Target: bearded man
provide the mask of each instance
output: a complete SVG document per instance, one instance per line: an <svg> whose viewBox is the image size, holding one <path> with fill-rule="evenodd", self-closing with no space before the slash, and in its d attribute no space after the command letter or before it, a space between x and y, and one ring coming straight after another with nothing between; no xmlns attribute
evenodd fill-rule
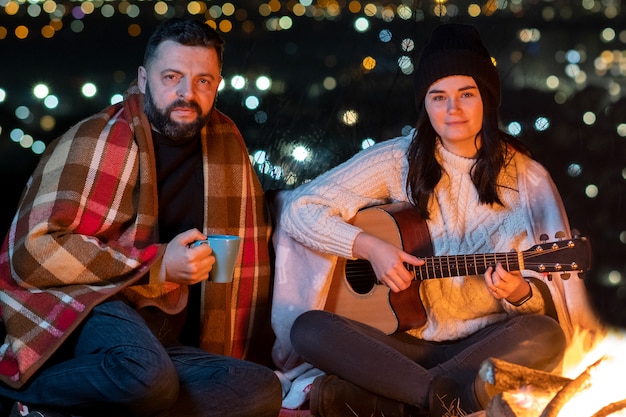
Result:
<svg viewBox="0 0 626 417"><path fill-rule="evenodd" d="M222 71L223 41L214 29L199 21L174 19L162 22L150 38L136 83L126 92L124 100L77 124L50 145L27 185L0 253L0 337L0 398L12 408L11 416L228 416L278 416L281 404L281 386L271 368L246 360L252 339L269 301L269 228L262 188L250 164L246 146L234 122L214 107ZM232 285L207 281L215 260L209 245L190 245L210 234L239 235L243 242Z"/></svg>

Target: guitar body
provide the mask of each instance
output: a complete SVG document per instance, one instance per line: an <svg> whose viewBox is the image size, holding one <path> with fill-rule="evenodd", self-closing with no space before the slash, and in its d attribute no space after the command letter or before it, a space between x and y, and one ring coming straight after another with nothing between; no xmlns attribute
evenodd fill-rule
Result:
<svg viewBox="0 0 626 417"><path fill-rule="evenodd" d="M366 323L388 334L421 326L426 322L426 314L419 295L419 280L414 280L409 288L399 293L394 293L386 286L378 284L370 263L363 260L348 260L340 258L334 272L328 297L324 309L360 322ZM402 249L407 252L419 257L432 256L432 248L426 224L411 205L407 203L397 203L372 207L359 211L351 223L365 231Z"/></svg>

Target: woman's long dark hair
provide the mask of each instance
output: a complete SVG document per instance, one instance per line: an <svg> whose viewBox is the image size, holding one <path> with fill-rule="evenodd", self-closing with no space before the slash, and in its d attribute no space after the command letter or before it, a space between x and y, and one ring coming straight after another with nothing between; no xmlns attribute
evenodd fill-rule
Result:
<svg viewBox="0 0 626 417"><path fill-rule="evenodd" d="M478 80L475 80L480 91L483 102L483 119L481 133L481 146L477 154L476 161L471 170L471 177L479 196L479 201L484 204L503 204L499 197L497 187L497 176L506 165L512 155L511 148L530 156L529 150L523 143L500 129L498 103L497 99L491 96ZM406 187L407 193L421 216L425 219L429 219L428 201L442 175L442 169L435 157L436 144L438 136L431 123L422 100L419 106L419 114L415 134L407 152L407 156L409 167Z"/></svg>

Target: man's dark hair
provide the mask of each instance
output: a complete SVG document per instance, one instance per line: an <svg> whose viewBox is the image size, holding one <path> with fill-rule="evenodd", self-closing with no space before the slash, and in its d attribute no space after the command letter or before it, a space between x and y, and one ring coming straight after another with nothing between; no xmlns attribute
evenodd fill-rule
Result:
<svg viewBox="0 0 626 417"><path fill-rule="evenodd" d="M197 46L209 48L214 48L217 53L220 68L222 68L224 41L215 30L205 23L191 19L184 19L174 18L162 22L156 29L149 39L145 51L143 64L146 68L155 56L158 47L163 41L170 40L186 46Z"/></svg>

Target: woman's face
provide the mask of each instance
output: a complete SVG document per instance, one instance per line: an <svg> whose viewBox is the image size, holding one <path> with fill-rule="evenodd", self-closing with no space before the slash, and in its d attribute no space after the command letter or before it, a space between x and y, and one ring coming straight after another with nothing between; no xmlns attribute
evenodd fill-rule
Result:
<svg viewBox="0 0 626 417"><path fill-rule="evenodd" d="M477 85L473 78L469 76L454 75L440 79L431 85L427 91L425 99L425 107L431 123L446 148L455 154L466 157L474 157L480 145L480 138L479 134L482 128L483 116L483 102Z"/></svg>

